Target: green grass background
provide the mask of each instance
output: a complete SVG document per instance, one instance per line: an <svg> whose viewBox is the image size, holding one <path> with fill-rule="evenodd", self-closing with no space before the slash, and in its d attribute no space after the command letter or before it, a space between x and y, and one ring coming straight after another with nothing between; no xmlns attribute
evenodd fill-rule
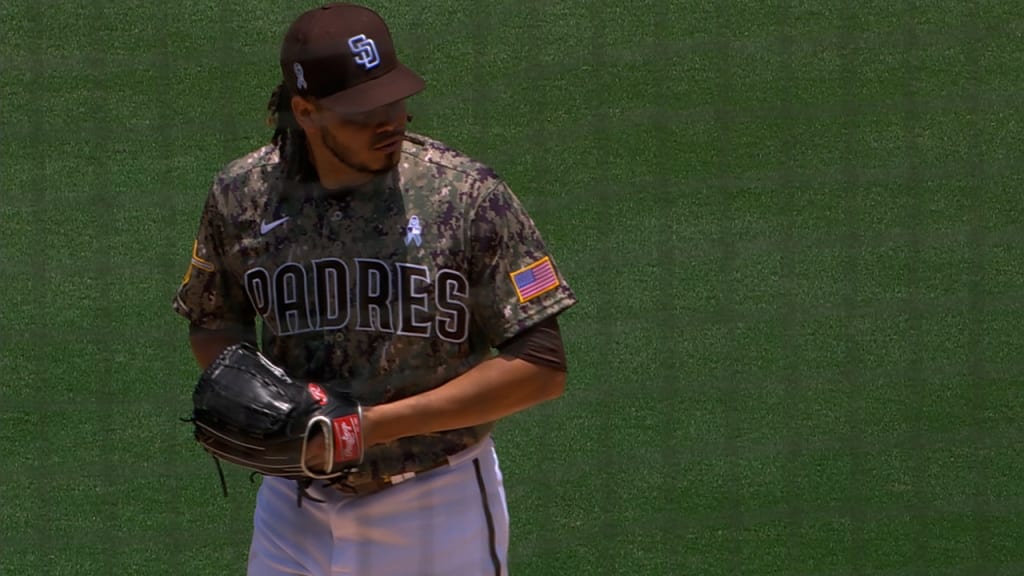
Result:
<svg viewBox="0 0 1024 576"><path fill-rule="evenodd" d="M497 433L512 517L511 573L521 576L574 574L911 576L1024 574L1024 433L1024 272L1021 123L1024 5L1014 2L507 1L446 0L426 3L371 2L390 21L403 59L427 78L429 89L411 102L415 127L495 166L529 207L581 301L563 321L572 372L566 397L505 421ZM229 498L221 497L213 463L196 448L182 422L195 376L182 321L169 311L212 174L225 163L268 140L263 108L277 79L277 43L289 20L313 2L147 2L6 0L0 6L0 575L243 575L254 487L240 469L228 468Z"/></svg>

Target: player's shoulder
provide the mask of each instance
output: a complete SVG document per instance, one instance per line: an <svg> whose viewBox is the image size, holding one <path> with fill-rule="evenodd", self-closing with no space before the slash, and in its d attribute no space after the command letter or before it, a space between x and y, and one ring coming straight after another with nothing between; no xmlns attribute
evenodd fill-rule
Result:
<svg viewBox="0 0 1024 576"><path fill-rule="evenodd" d="M268 143L250 151L243 155L235 158L230 161L222 168L221 172L225 175L239 175L263 168L274 166L280 163L280 155L278 147L272 143Z"/></svg>
<svg viewBox="0 0 1024 576"><path fill-rule="evenodd" d="M281 174L283 168L278 147L272 144L267 144L229 161L216 173L211 191L218 206L226 213L237 213L256 206L253 204L260 204L269 194L271 187L282 182Z"/></svg>
<svg viewBox="0 0 1024 576"><path fill-rule="evenodd" d="M449 145L442 141L422 134L408 133L403 148L400 168L403 181L407 187L425 187L447 189L457 193L462 200L470 203L505 182L493 167L455 147Z"/></svg>
<svg viewBox="0 0 1024 576"><path fill-rule="evenodd" d="M249 152L228 162L219 170L216 176L216 186L226 192L231 191L237 193L256 193L261 191L273 180L277 178L281 165L280 153L278 147L272 144L267 144Z"/></svg>

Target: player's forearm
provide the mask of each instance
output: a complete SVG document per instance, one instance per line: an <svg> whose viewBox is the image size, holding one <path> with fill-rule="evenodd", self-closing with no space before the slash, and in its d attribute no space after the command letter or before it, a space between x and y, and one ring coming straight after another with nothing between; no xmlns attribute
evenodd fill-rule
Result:
<svg viewBox="0 0 1024 576"><path fill-rule="evenodd" d="M243 330L230 330L214 331L191 327L189 334L190 347L195 358L201 369L206 369L227 347L245 340L254 341L254 336Z"/></svg>
<svg viewBox="0 0 1024 576"><path fill-rule="evenodd" d="M402 437L472 426L497 420L560 396L565 388L566 372L536 365L523 360L495 357L484 362L462 375L433 390L392 403L364 408L364 416L368 442L372 444L391 441Z"/></svg>

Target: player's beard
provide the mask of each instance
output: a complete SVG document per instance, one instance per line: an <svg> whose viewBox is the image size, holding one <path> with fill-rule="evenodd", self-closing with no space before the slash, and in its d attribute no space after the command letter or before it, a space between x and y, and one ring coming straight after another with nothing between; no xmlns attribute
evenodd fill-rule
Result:
<svg viewBox="0 0 1024 576"><path fill-rule="evenodd" d="M324 147L329 150L336 160L345 165L358 172L377 176L385 174L391 171L399 163L399 152L389 154L378 167L357 160L356 155L342 144L336 140L330 132L321 132L321 141Z"/></svg>

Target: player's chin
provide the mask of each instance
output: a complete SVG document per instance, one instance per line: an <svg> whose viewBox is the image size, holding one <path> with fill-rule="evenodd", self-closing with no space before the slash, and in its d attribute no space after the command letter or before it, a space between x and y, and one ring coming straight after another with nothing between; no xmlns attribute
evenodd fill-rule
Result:
<svg viewBox="0 0 1024 576"><path fill-rule="evenodd" d="M374 171L381 172L389 171L398 165L400 158L400 148L392 150L384 151L380 150L376 150L375 158L371 165L374 167Z"/></svg>

